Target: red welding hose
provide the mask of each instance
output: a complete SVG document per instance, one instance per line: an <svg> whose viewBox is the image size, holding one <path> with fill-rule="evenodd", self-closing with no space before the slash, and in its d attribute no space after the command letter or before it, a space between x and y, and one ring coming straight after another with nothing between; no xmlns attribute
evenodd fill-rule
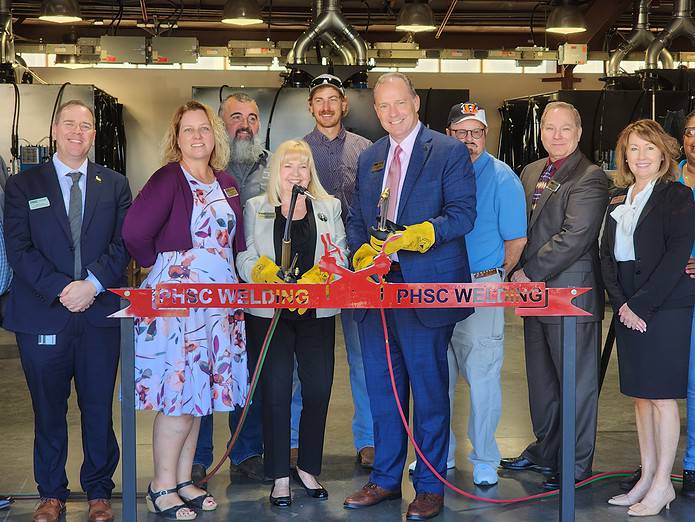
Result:
<svg viewBox="0 0 695 522"><path fill-rule="evenodd" d="M281 309L276 309L265 336L253 374L250 383L249 393L239 421L230 441L227 446L226 450L216 465L197 485L201 485L207 483L217 472L225 462L232 450L238 438L245 421L255 391L257 386L268 349L278 321L280 317Z"/></svg>
<svg viewBox="0 0 695 522"><path fill-rule="evenodd" d="M483 502L499 504L510 504L550 497L558 494L559 490L555 490L528 496L509 499L494 499L482 497L472 494L461 489L450 483L445 477L441 476L424 455L414 439L400 401L398 396L394 373L391 358L390 346L385 315L384 308L380 308L381 319L385 343L387 361L393 394L406 433L417 454L429 469L445 486L459 494L471 499ZM588 483L608 476L630 474L633 472L629 471L617 471L597 474L576 484L576 487L580 487ZM673 474L671 478L677 478Z"/></svg>

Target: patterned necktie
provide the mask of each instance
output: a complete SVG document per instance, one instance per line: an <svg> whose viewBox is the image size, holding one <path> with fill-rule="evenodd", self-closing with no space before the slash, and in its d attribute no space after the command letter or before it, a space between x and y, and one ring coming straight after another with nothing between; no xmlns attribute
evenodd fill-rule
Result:
<svg viewBox="0 0 695 522"><path fill-rule="evenodd" d="M68 216L73 243L74 257L74 280L80 280L82 271L81 258L81 237L82 215L82 192L78 182L83 173L77 172L72 172L68 174L73 181L70 191L69 207Z"/></svg>
<svg viewBox="0 0 695 522"><path fill-rule="evenodd" d="M398 202L399 194L399 188L401 176L401 167L400 154L402 150L399 144L394 149L392 160L389 167L386 184L390 194L388 204L387 219L393 222L395 222L396 207Z"/></svg>
<svg viewBox="0 0 695 522"><path fill-rule="evenodd" d="M554 167L551 162L544 170L539 178L536 186L533 193L531 203L532 210L534 210L537 203L551 178L553 177L554 173Z"/></svg>

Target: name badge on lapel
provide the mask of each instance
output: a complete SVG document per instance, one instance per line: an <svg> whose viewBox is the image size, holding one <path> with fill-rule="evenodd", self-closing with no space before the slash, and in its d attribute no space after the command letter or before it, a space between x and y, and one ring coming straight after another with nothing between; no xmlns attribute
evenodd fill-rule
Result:
<svg viewBox="0 0 695 522"><path fill-rule="evenodd" d="M625 201L626 197L626 195L619 195L621 196L616 196L611 199L609 203L611 205L621 204Z"/></svg>
<svg viewBox="0 0 695 522"><path fill-rule="evenodd" d="M47 197L40 197L42 198L38 198L31 200L28 202L30 210L34 210L43 208L51 206L50 205L50 203Z"/></svg>
<svg viewBox="0 0 695 522"><path fill-rule="evenodd" d="M561 184L554 180L550 180L547 185L546 188L551 191L553 192L557 192L557 191L561 186Z"/></svg>
<svg viewBox="0 0 695 522"><path fill-rule="evenodd" d="M384 161L378 161L380 162L375 162L371 167L370 171L373 172L377 172L383 170L385 163Z"/></svg>
<svg viewBox="0 0 695 522"><path fill-rule="evenodd" d="M235 187L230 187L225 189L224 188L224 193L227 198L237 197L239 194Z"/></svg>
<svg viewBox="0 0 695 522"><path fill-rule="evenodd" d="M260 212L260 210L257 214L257 217L261 219L274 219L276 215L275 212Z"/></svg>

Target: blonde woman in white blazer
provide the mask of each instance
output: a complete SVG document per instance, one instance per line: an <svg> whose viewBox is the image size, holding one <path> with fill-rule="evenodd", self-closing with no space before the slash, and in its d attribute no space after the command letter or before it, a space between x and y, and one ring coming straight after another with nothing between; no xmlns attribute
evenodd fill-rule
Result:
<svg viewBox="0 0 695 522"><path fill-rule="evenodd" d="M274 479L269 502L278 507L288 507L292 502L289 483L290 467L290 417L294 361L296 357L301 385L303 405L299 431L299 454L296 470L292 471L294 479L302 485L309 496L325 500L329 495L316 478L320 474L326 419L333 377L335 330L335 317L340 309L283 310L267 354L261 378L265 475ZM342 252L342 257L333 254L341 265L347 266L346 239L339 200L327 194L319 182L309 145L301 140L290 140L280 145L271 160L268 193L247 200L243 211L247 250L237 256L238 273L246 282L267 283L282 282L278 275L283 231L289 210L292 188L296 183L306 188L316 199L312 201L299 194L292 219L292 259L298 253L299 283L323 283L328 275L319 270L318 263L324 252L321 236L327 233ZM248 309L246 317L248 357L257 357L273 314L273 309Z"/></svg>

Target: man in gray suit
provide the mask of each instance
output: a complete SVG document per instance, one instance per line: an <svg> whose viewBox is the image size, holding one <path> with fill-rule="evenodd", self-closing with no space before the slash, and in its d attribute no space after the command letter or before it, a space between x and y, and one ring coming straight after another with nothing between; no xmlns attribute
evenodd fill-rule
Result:
<svg viewBox="0 0 695 522"><path fill-rule="evenodd" d="M592 291L575 299L575 304L590 312L591 316L577 318L577 388L576 424L577 430L575 480L582 480L591 475L596 434L600 338L604 304L604 294L600 283L598 253L598 235L608 201L608 180L604 172L577 149L582 130L580 115L573 105L562 102L552 102L547 105L541 119L541 140L549 156L527 165L521 175L527 199L528 241L516 270L511 277L512 282L542 281L549 287L591 287ZM501 466L506 469L539 471L547 475L543 486L546 490L559 488L559 454L561 438L561 326L559 317L524 317L525 353L531 418L536 441L530 444L519 457L502 459Z"/></svg>

